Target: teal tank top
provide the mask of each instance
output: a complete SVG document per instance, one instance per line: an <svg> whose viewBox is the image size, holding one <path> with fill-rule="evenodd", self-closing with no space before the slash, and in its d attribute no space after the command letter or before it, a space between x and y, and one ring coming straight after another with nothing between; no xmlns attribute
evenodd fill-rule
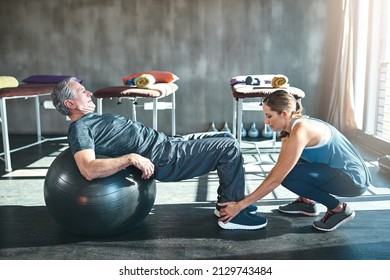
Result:
<svg viewBox="0 0 390 280"><path fill-rule="evenodd" d="M309 117L308 119L317 121L322 123L329 127L331 131L331 139L325 144L318 147L308 147L304 149L300 157L308 162L325 164L333 168L338 169L349 175L356 184L360 186L368 186L372 180L371 175L361 155L348 139L333 126L319 119Z"/></svg>

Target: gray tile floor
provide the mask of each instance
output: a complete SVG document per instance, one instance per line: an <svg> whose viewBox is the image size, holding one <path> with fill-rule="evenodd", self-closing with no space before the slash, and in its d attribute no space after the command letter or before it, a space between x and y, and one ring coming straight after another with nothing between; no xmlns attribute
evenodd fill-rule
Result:
<svg viewBox="0 0 390 280"><path fill-rule="evenodd" d="M4 164L0 164L0 259L192 259L390 259L390 177L380 172L377 163L377 155L362 147L359 148L374 177L373 183L362 197L345 199L357 213L356 218L332 233L319 233L312 228L311 223L316 218L302 217L294 217L278 213L277 207L296 198L296 195L280 187L256 204L261 208L259 214L268 218L269 223L265 229L254 231L226 231L219 228L212 213L215 203L218 180L215 172L203 176L180 182L170 183L157 182L157 197L151 213L139 227L121 235L105 238L89 238L75 235L64 231L55 223L46 210L43 195L43 183L46 172L54 158L68 145L60 142L47 142L38 146L14 153L13 158L14 172L4 174ZM278 155L278 142L274 148L271 142L256 142L261 152L261 160L253 143L243 141L242 146L245 162L247 193L253 192L272 167ZM325 211L325 207L320 206L320 211ZM15 137L17 144L21 137Z"/></svg>

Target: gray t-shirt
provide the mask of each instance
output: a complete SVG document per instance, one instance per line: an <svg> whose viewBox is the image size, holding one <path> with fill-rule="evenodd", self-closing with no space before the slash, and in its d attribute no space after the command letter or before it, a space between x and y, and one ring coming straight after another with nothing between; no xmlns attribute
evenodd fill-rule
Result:
<svg viewBox="0 0 390 280"><path fill-rule="evenodd" d="M100 115L96 113L89 113L76 121L71 123L68 130L68 139L70 148L73 154L84 149L94 149L96 154L111 157L116 157L131 153L135 153L148 158L152 161L158 158L163 148L163 143L170 139L165 134L158 132L151 128L147 127L141 123L127 119L121 116L113 114L106 114Z"/></svg>

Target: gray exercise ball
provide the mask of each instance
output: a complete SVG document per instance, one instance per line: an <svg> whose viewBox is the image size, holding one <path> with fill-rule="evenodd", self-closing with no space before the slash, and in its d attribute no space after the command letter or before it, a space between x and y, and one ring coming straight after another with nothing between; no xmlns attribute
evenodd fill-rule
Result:
<svg viewBox="0 0 390 280"><path fill-rule="evenodd" d="M99 237L123 233L139 225L148 215L154 205L156 194L156 182L152 179L145 180L141 178L141 171L135 168L130 168L124 169L113 175L104 178L88 181L80 173L70 149L68 148L59 154L52 163L47 173L44 184L44 196L46 205L49 212L56 222L63 228L68 231L81 235Z"/></svg>

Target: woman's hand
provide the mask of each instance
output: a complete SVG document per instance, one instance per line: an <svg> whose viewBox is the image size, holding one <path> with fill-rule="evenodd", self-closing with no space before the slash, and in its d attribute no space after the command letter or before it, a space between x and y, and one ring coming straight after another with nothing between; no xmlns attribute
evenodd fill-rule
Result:
<svg viewBox="0 0 390 280"><path fill-rule="evenodd" d="M221 203L218 203L218 205L222 207L220 211L221 218L219 218L219 221L226 223L230 222L238 213L242 210L240 206L237 202L225 202Z"/></svg>

